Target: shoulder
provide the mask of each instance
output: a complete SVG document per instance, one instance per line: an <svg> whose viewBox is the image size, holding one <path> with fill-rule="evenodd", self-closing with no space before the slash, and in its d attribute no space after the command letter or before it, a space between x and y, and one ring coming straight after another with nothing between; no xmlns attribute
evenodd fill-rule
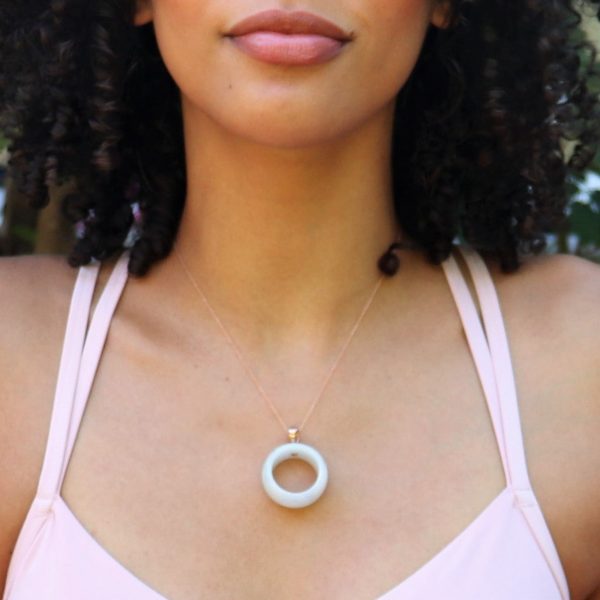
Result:
<svg viewBox="0 0 600 600"><path fill-rule="evenodd" d="M0 301L4 310L9 309L18 310L23 301L27 301L28 306L21 307L26 311L39 296L42 289L54 298L55 292L65 291L64 286L74 282L78 270L69 266L65 256L46 254L33 255L7 256L0 257Z"/></svg>
<svg viewBox="0 0 600 600"><path fill-rule="evenodd" d="M517 344L528 351L528 363L537 358L556 362L560 360L566 373L588 368L600 359L600 276L600 265L578 256L563 254L545 254L526 258L516 272L503 273L497 262L488 259L484 260L495 286L506 327L510 345ZM585 382L596 387L596 396L600 396L600 369L598 375L590 372Z"/></svg>
<svg viewBox="0 0 600 600"><path fill-rule="evenodd" d="M531 480L549 521L571 581L587 592L600 586L598 567L600 543L600 359L600 265L579 257L559 254L534 257L527 260L517 272L504 275L495 265L488 265L496 286L506 326L513 363Z"/></svg>
<svg viewBox="0 0 600 600"><path fill-rule="evenodd" d="M496 285L501 285L507 289L523 287L530 287L529 291L533 291L539 286L543 286L561 294L556 298L566 298L569 293L573 292L580 293L600 292L600 265L590 260L575 255L558 253L559 254L542 254L524 258L518 270L511 273L504 273L497 262L489 259L485 260L486 265L492 276Z"/></svg>
<svg viewBox="0 0 600 600"><path fill-rule="evenodd" d="M25 255L0 258L0 377L0 409L4 418L0 420L0 442L6 442L7 438L28 439L30 435L36 438L29 444L19 444L36 448L45 441L47 425L43 420L50 413L71 300L79 269L71 267L64 255ZM94 295L94 303L113 262L107 260L102 267ZM33 431L31 424L41 422L41 431ZM0 464L0 481L3 475Z"/></svg>
<svg viewBox="0 0 600 600"><path fill-rule="evenodd" d="M57 378L70 304L79 269L71 267L64 255L25 255L13 257L0 257L0 380L0 488L0 589L2 589L12 550L21 526L34 496L41 469L48 434ZM92 311L118 257L114 256L102 263L92 299Z"/></svg>
<svg viewBox="0 0 600 600"><path fill-rule="evenodd" d="M61 317L65 316L73 286L78 271L68 265L64 256L56 255L25 255L0 258L0 323L3 333L0 343L4 352L0 353L0 372L2 379L16 369L25 368L37 354L36 348L43 352L50 336L60 328Z"/></svg>
<svg viewBox="0 0 600 600"><path fill-rule="evenodd" d="M0 461L0 494L2 501L0 511L0 588L1 590L13 545L35 491L48 431L55 382L70 299L77 271L68 265L65 257L56 255L28 255L0 258L0 386L0 446L2 450Z"/></svg>
<svg viewBox="0 0 600 600"><path fill-rule="evenodd" d="M571 441L581 447L582 452L594 450L593 456L581 457L589 467L595 466L597 492L598 506L600 503L600 378L600 265L576 256L558 254L531 258L515 273L501 274L497 268L489 268L496 286L504 318L517 379L528 385L532 392L529 397L533 409L551 411L560 419L564 419L561 429L568 427L572 433L580 426L579 439ZM524 396L523 404L529 400ZM600 512L598 516L600 533Z"/></svg>
<svg viewBox="0 0 600 600"><path fill-rule="evenodd" d="M41 435L30 426L49 415L52 403L70 304L79 269L69 266L65 255L26 255L11 257L0 257L0 360L0 411L4 418L0 420L0 442L4 443L11 436L18 440L20 436L36 436L30 447L36 447L45 441L47 423L42 423ZM115 259L109 259L102 264L92 303L94 306ZM0 464L0 484L2 475Z"/></svg>
<svg viewBox="0 0 600 600"><path fill-rule="evenodd" d="M501 272L497 265L488 264L506 319L518 319L522 329L536 330L546 343L551 343L553 349L565 357L571 354L579 362L589 359L599 360L600 354L600 265L577 256L562 254L536 256L526 259L517 272L506 274Z"/></svg>
<svg viewBox="0 0 600 600"><path fill-rule="evenodd" d="M595 425L595 431L588 430L587 442L596 445L598 489L600 493L600 436L596 435L600 428L600 313L600 265L576 256L559 254L534 257L527 260L516 273L502 274L497 266L489 266L497 291L505 322L515 369L520 372L522 380L534 385L533 378L537 378L538 402L544 402L548 410L553 402L556 412L562 412L573 427L580 425L584 428Z"/></svg>
<svg viewBox="0 0 600 600"><path fill-rule="evenodd" d="M64 317L75 280L78 271L68 265L65 257L58 255L25 255L0 258L0 323L3 333L1 337L0 370L2 385L12 384L10 375L28 367L37 356L48 350L47 344L55 342L53 334L58 332Z"/></svg>

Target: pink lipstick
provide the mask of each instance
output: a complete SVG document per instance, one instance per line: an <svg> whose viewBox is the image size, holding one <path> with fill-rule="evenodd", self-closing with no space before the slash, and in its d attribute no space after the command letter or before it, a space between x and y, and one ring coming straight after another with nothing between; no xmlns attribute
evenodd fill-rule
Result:
<svg viewBox="0 0 600 600"><path fill-rule="evenodd" d="M346 44L352 39L352 34L346 32L335 24L314 14L301 11L291 12L275 9L260 12L245 19L233 26L225 35L232 40L241 51L257 59L270 64L291 65L310 65L323 63L338 55Z"/></svg>

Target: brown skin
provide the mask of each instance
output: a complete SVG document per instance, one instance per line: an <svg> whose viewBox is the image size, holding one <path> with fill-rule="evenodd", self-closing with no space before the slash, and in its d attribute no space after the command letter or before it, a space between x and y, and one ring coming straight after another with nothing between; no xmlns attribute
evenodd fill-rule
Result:
<svg viewBox="0 0 600 600"><path fill-rule="evenodd" d="M456 536L505 487L499 456L481 388L443 272L408 252L399 275L385 283L302 435L324 453L333 476L325 496L307 511L288 511L269 501L257 477L266 453L282 440L282 432L171 254L145 278L129 281L113 322L62 491L65 501L101 545L141 579L169 598L374 598L407 577ZM139 3L138 25L153 20L166 64L182 91L189 191L177 245L288 424L303 418L378 275L374 262L394 236L389 157L392 102L412 69L428 25L443 26L443 7L424 0L345 0L329 7L307 6L355 33L355 39L337 59L318 69L279 69L256 63L234 51L220 35L234 22L260 8L248 0L157 0ZM534 260L516 276L494 273L506 316L515 365L531 479L564 561L574 600L586 600L599 585L600 537L600 381L597 376L600 278L598 266L578 259L555 257ZM3 321L0 354L0 564L4 573L39 477L74 272L55 256L0 259L0 303ZM302 487L311 474L292 463L280 472L282 483Z"/></svg>
<svg viewBox="0 0 600 600"><path fill-rule="evenodd" d="M177 241L192 271L228 321L235 320L242 341L285 365L293 358L319 363L347 321L343 307L351 303L350 311L377 280L372 258L394 239L392 183L389 169L394 100L412 71L429 25L442 26L445 17L444 6L421 0L358 0L301 6L326 17L353 34L354 39L335 60L315 67L284 67L264 64L241 53L224 35L239 20L274 4L270 2L171 0L141 1L136 21L138 25L153 21L161 54L182 95L188 189L185 211ZM184 283L176 291L186 305L193 303L194 290ZM299 345L296 357L281 355L281 346ZM172 255L167 261L169 271L180 269Z"/></svg>
<svg viewBox="0 0 600 600"><path fill-rule="evenodd" d="M430 266L419 255L407 253L399 276L386 281L304 432L304 441L315 444L327 458L333 477L325 496L308 511L287 511L268 501L259 483L259 468L268 450L281 441L281 431L208 314L197 305L186 307L166 290L161 268L146 280L130 280L117 310L61 494L84 525L112 555L144 581L172 600L206 597L217 598L377 597L420 567L470 523L505 486L499 456L481 389L441 267ZM506 320L516 376L530 477L563 561L573 600L597 599L600 534L600 443L599 315L600 268L580 258L557 256L532 259L517 275L493 274ZM74 274L58 257L21 257L0 260L0 280L12 283L0 292L4 323L0 367L3 459L0 463L0 578L2 582L16 537L34 494L46 440L62 338ZM287 422L297 421L312 400L346 332L340 332L340 340L321 364L298 362L282 373L248 347L246 353ZM281 474L282 483L303 487L310 473L291 467ZM330 557L336 555L336 568L331 570Z"/></svg>

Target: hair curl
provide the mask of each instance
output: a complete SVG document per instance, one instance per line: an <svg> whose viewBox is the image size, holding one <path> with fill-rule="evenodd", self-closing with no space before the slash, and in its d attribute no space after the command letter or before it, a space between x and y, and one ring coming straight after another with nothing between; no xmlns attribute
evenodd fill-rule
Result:
<svg viewBox="0 0 600 600"><path fill-rule="evenodd" d="M396 217L404 230L435 265L446 258L457 235L498 262L506 273L518 269L521 255L540 252L545 246L545 234L564 226L568 177L589 165L596 154L600 130L600 99L589 89L590 78L598 75L594 48L579 35L581 0L462 0L447 0L451 11L448 29L429 29L417 65L397 97L392 158ZM130 245L129 273L140 276L171 251L182 213L186 191L183 130L179 91L161 59L152 24L134 27L135 0L0 0L0 128L10 140L10 172L18 187L38 209L49 203L49 189L68 181L75 186L63 199L62 212L78 228L68 261L74 267L108 256ZM575 144L567 160L563 141ZM588 0L600 17L600 0Z"/></svg>

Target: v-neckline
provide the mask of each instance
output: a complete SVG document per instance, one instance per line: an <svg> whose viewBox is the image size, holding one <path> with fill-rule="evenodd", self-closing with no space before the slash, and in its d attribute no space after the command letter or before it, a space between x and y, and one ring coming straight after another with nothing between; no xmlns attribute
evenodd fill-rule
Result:
<svg viewBox="0 0 600 600"><path fill-rule="evenodd" d="M381 595L377 596L374 600L393 600L413 579L429 570L444 556L450 552L472 532L477 526L496 506L506 495L513 492L510 485L506 485L478 514L472 521L429 559L410 574ZM58 505L62 511L86 540L90 544L115 568L123 573L123 575L135 581L148 595L152 596L152 600L169 600L123 565L94 537L74 513L61 495L57 494L54 498L52 504Z"/></svg>

